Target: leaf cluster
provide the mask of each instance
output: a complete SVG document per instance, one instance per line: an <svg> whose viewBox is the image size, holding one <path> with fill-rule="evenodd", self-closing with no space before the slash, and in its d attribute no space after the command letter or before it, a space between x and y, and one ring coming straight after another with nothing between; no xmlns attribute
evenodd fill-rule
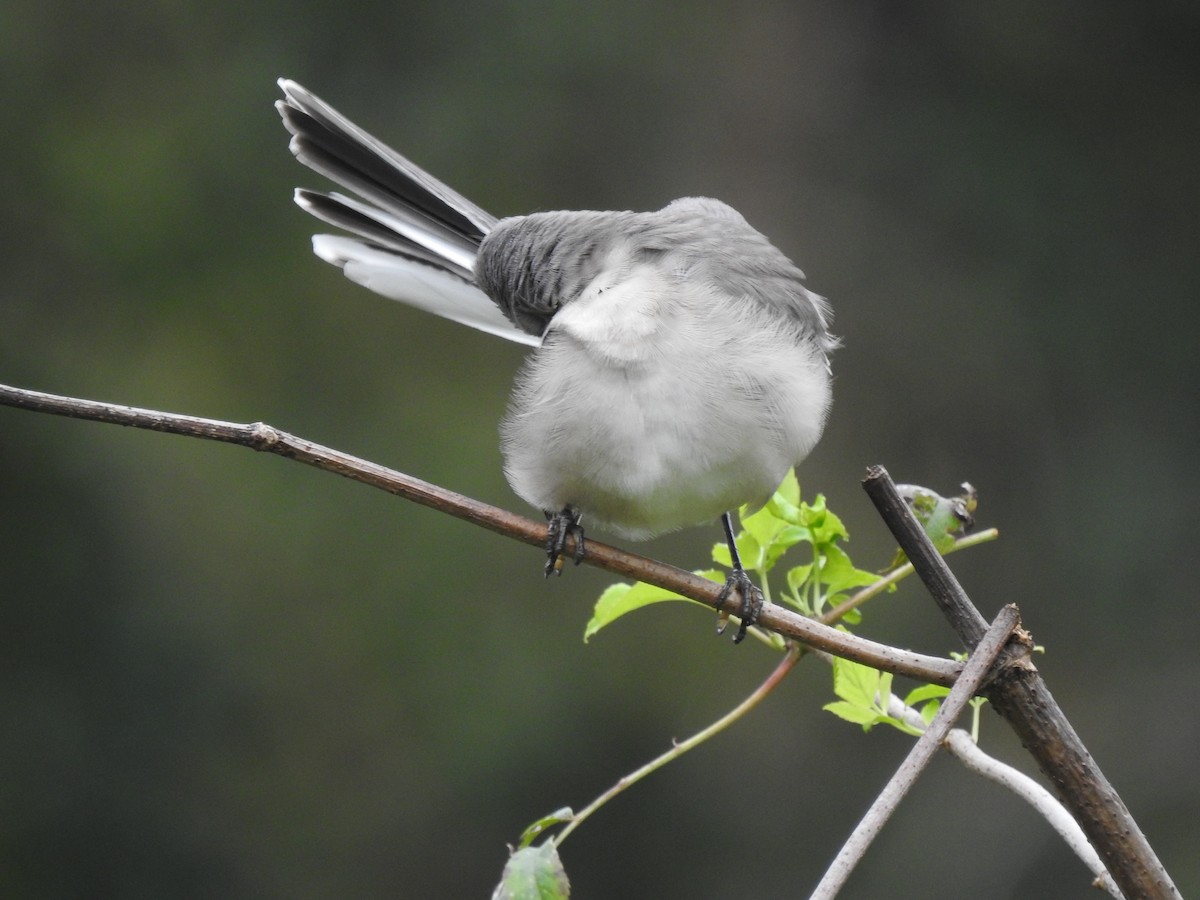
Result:
<svg viewBox="0 0 1200 900"><path fill-rule="evenodd" d="M754 574L768 601L786 603L812 618L839 604L853 590L879 581L879 574L856 568L841 545L850 538L840 518L827 507L824 495L818 495L811 504L801 500L799 484L790 472L766 505L752 512L744 506L739 515L741 530L734 539L743 567ZM585 641L620 617L651 604L667 601L683 601L708 611L704 605L645 582L611 585L600 597L585 630ZM778 598L774 597L769 575L786 552L804 544L804 561L786 571ZM712 561L727 569L733 565L727 544L718 542L712 549ZM694 573L723 584L727 575L721 570L709 569ZM861 618L859 610L850 610L844 621L855 625Z"/></svg>
<svg viewBox="0 0 1200 900"><path fill-rule="evenodd" d="M842 629L862 622L860 603L885 591L895 591L896 582L912 569L899 554L884 573L857 568L844 548L850 537L841 519L827 507L825 496L818 494L811 503L803 501L795 475L790 472L768 502L756 511L744 507L738 512L741 529L733 538L743 567L754 575L767 601L787 604L806 616L839 621ZM896 710L891 703L893 675L846 659L833 658L833 689L838 699L824 709L867 730L884 723L916 737L922 733L913 710L927 726L951 689L930 683L913 689L902 699L907 711ZM495 897L516 900L550 900L568 895L566 879L552 839L535 848L532 843L545 829L569 822L564 838L588 813L573 816L569 810L561 810L529 827L508 865ZM711 614L711 608L650 583L617 583L604 590L585 629L585 641L621 617L648 606L669 601L689 603ZM974 494L947 500L923 488L908 486L906 499L943 553L956 547L955 533L960 533L974 508ZM695 572L721 585L733 563L727 543L716 543L711 558L720 568ZM782 637L752 627L748 632L781 651L787 645ZM782 580L775 570L789 552L801 561L784 569ZM666 760L662 758L641 769L634 781Z"/></svg>
<svg viewBox="0 0 1200 900"><path fill-rule="evenodd" d="M892 675L849 660L833 659L834 692L840 699L825 705L824 709L847 721L862 725L864 732L878 724L888 724L909 735L919 736L923 731L889 713L888 700L891 695ZM903 700L904 705L918 709L924 723L928 725L936 714L942 698L949 694L950 689L941 685L927 684L911 690Z"/></svg>

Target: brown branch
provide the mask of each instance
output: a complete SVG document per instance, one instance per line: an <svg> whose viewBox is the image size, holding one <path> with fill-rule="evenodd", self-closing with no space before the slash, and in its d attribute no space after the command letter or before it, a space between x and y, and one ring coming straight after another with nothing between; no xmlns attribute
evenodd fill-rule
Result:
<svg viewBox="0 0 1200 900"><path fill-rule="evenodd" d="M1117 793L1105 777L1057 704L1034 665L1027 658L1019 664L1007 666L984 692L997 712L1007 720L1091 841L1123 893L1130 898L1179 898L1180 893ZM869 468L863 486L910 561L963 642L973 651L987 625L898 493L890 477L882 465Z"/></svg>
<svg viewBox="0 0 1200 900"><path fill-rule="evenodd" d="M230 443L286 457L391 493L539 548L546 541L546 524L525 518L376 464L286 433L264 423L239 424L60 396L0 385L0 404L48 413ZM944 685L952 684L963 666L955 661L900 650L839 631L775 605L766 605L755 624L806 645L889 672ZM719 600L720 585L686 571L589 539L586 543L584 562L619 575L651 583L735 616L740 604L731 596L722 606ZM568 557L573 550L573 542L566 546Z"/></svg>

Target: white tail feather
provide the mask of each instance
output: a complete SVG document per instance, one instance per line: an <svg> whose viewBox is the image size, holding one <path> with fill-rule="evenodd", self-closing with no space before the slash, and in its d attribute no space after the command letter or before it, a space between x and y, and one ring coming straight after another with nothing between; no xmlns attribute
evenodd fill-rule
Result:
<svg viewBox="0 0 1200 900"><path fill-rule="evenodd" d="M313 251L319 258L342 268L347 278L381 295L491 334L530 346L541 344L541 338L518 329L485 294L472 284L436 266L403 257L351 237L320 234L313 237Z"/></svg>

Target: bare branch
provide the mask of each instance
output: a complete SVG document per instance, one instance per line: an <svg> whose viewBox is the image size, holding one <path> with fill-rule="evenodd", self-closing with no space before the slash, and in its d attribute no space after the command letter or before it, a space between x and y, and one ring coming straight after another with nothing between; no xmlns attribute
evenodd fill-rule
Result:
<svg viewBox="0 0 1200 900"><path fill-rule="evenodd" d="M1032 806L1060 835L1072 851L1083 861L1094 877L1094 884L1118 900L1124 897L1080 827L1063 806L1051 793L1030 777L984 752L964 729L952 729L944 743L948 751L968 769L1008 789Z"/></svg>
<svg viewBox="0 0 1200 900"><path fill-rule="evenodd" d="M0 405L230 443L283 456L391 493L525 543L542 547L546 539L546 525L376 464L284 432L264 423L241 424L66 397L0 385ZM756 625L815 648L889 672L944 685L952 685L962 667L955 661L900 650L842 632L770 603L761 612ZM686 571L589 539L586 543L584 562L619 575L651 583L735 616L741 604L732 596L722 606L719 600L721 585ZM573 540L567 543L566 556L573 555Z"/></svg>
<svg viewBox="0 0 1200 900"><path fill-rule="evenodd" d="M1077 855L1094 876L1093 884L1119 900L1125 898L1105 868L1103 863L1078 824L1059 800L1034 779L1010 765L986 753L965 729L953 728L943 743L944 747L969 770L1008 790L1027 803L1057 831L1071 850ZM893 693L888 702L888 714L903 721L916 731L924 731L927 726L919 712Z"/></svg>
<svg viewBox="0 0 1200 900"><path fill-rule="evenodd" d="M961 675L933 719L892 778L879 795L846 842L811 896L815 900L830 900L836 896L883 826L931 760L962 711L988 675L1020 621L1016 606L1008 605L1002 609L971 655Z"/></svg>
<svg viewBox="0 0 1200 900"><path fill-rule="evenodd" d="M1032 663L1027 659L1004 668L1000 676L984 690L994 709L1007 720L1085 832L1123 893L1130 898L1179 898L1179 892L1115 789L1110 785L1065 716ZM863 486L900 545L959 636L972 649L982 633L979 626L984 621L899 494L883 466L869 468Z"/></svg>

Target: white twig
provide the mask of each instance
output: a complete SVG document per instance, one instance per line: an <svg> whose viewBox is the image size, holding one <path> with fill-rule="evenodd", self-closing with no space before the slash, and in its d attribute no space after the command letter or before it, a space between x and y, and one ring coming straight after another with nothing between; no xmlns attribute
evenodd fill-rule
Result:
<svg viewBox="0 0 1200 900"><path fill-rule="evenodd" d="M1009 790L1031 805L1058 833L1094 876L1093 884L1118 900L1123 900L1123 895L1104 866L1100 858L1073 817L1051 793L1028 775L989 755L977 745L965 729L955 728L950 731L943 743L947 750L967 768ZM888 714L903 721L915 730L924 731L926 726L919 712L892 693L888 703Z"/></svg>
<svg viewBox="0 0 1200 900"><path fill-rule="evenodd" d="M932 721L846 842L811 896L815 900L833 900L878 833L929 762L969 701L985 680L1012 633L1019 623L1019 616L1015 606L1009 605L1002 609L971 655L961 674Z"/></svg>
<svg viewBox="0 0 1200 900"><path fill-rule="evenodd" d="M1056 830L1074 853L1082 860L1094 877L1094 884L1115 898L1124 897L1107 871L1099 856L1075 820L1051 793L1027 775L984 753L965 731L954 728L944 742L947 749L970 770L1010 790L1027 802Z"/></svg>

